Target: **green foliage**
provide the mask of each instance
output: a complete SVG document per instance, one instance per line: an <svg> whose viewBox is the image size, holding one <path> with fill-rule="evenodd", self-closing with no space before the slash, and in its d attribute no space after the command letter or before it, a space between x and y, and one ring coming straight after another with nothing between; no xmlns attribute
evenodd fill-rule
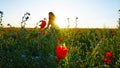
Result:
<svg viewBox="0 0 120 68"><path fill-rule="evenodd" d="M30 30L23 28L19 29L13 28L6 29L4 28L0 28L0 68L58 68L88 68L88 67L92 68L96 67L97 68L114 67L112 68L119 67L120 67L120 41L119 43L120 37L120 29L90 29L86 30L76 29L53 29L48 29L41 33L38 32L38 29L35 28ZM56 56L54 52L55 52L55 47L59 44L63 44L61 43L65 43L68 48L69 51L65 59L60 61L61 62L55 62ZM113 56L110 65L106 65L103 61L102 59L105 57L105 52L108 51L109 51L113 53ZM104 36L107 37L103 40L100 39ZM60 38L64 39L61 42ZM43 33L45 32L46 34Z"/></svg>

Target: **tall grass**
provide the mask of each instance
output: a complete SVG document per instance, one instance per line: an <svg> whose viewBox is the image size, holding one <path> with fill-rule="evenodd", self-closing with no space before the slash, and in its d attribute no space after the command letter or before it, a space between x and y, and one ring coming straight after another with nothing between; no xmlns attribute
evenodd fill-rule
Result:
<svg viewBox="0 0 120 68"><path fill-rule="evenodd" d="M42 68L40 67L47 68L77 68L96 67L102 67L100 68L107 67L119 67L120 65L120 42L119 44L120 36L120 30L118 29L113 30L107 29L103 29L99 30L95 29L88 30L74 29L75 30L69 29L59 29L53 30L55 29L49 29L47 30L43 33L38 33L38 29L35 29L29 30L21 28L22 29L11 28L7 29L1 28L0 31L0 67L3 68L25 68L23 67L32 68ZM65 59L57 63L58 62L55 62L56 55L55 54L55 47L59 44L63 43L64 42L68 48L69 51L68 54ZM109 65L108 66L105 62L104 64L103 58L105 57L105 53L108 51L109 51L113 53L113 56L111 60L111 64ZM107 37L103 40L100 40L104 37Z"/></svg>

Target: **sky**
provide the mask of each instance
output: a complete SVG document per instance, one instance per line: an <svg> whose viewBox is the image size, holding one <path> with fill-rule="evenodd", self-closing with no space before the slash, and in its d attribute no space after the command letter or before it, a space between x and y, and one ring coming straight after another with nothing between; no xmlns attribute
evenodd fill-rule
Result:
<svg viewBox="0 0 120 68"><path fill-rule="evenodd" d="M29 12L31 14L28 21L26 23L26 27L35 27L37 22L38 22L44 18L47 18L48 21L48 14L49 12L53 12L55 14L56 18L56 22L58 26L63 28L67 27L68 23L67 17L68 18L69 18L70 23L70 27L73 28L75 27L76 20L76 17L78 17L77 22L78 23L77 27L80 28L116 28L117 24L118 26L118 21L119 15L118 11L120 8L120 0L0 0L0 11L3 11L4 15L3 16L3 22L2 22L5 27L8 23L15 27L20 27L20 26L22 19L22 15L23 17L24 13Z"/></svg>

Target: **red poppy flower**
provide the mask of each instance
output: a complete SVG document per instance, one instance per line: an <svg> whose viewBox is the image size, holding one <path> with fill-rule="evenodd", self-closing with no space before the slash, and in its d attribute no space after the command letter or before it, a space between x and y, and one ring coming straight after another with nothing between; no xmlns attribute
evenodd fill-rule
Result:
<svg viewBox="0 0 120 68"><path fill-rule="evenodd" d="M110 60L106 60L108 61L105 63L109 65L111 62Z"/></svg>
<svg viewBox="0 0 120 68"><path fill-rule="evenodd" d="M108 58L104 58L103 61L107 64L109 65L111 62Z"/></svg>
<svg viewBox="0 0 120 68"><path fill-rule="evenodd" d="M64 59L66 56L68 52L68 48L66 46L58 45L57 47L56 45L55 53L57 57L57 60Z"/></svg>
<svg viewBox="0 0 120 68"><path fill-rule="evenodd" d="M106 62L110 59L107 58L103 58L103 61Z"/></svg>
<svg viewBox="0 0 120 68"><path fill-rule="evenodd" d="M106 57L108 58L112 58L112 52L106 52Z"/></svg>
<svg viewBox="0 0 120 68"><path fill-rule="evenodd" d="M42 20L42 22L39 26L41 27L39 28L44 28L46 25L46 21L44 20Z"/></svg>

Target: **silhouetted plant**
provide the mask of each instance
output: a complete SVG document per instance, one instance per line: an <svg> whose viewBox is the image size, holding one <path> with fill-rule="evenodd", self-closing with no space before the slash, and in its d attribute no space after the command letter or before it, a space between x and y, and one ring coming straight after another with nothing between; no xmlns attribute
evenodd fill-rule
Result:
<svg viewBox="0 0 120 68"><path fill-rule="evenodd" d="M119 30L120 28L120 16L119 14L118 26ZM120 15L120 8L118 11Z"/></svg>
<svg viewBox="0 0 120 68"><path fill-rule="evenodd" d="M67 28L69 28L70 27L70 23L69 18L67 18L68 22Z"/></svg>
<svg viewBox="0 0 120 68"><path fill-rule="evenodd" d="M77 28L78 23L77 25L78 21L77 23L78 18L77 16L75 20L76 21L75 25L76 23L75 28Z"/></svg>
<svg viewBox="0 0 120 68"><path fill-rule="evenodd" d="M7 26L12 27L12 25L8 23Z"/></svg>
<svg viewBox="0 0 120 68"><path fill-rule="evenodd" d="M0 11L0 26L3 26L2 21L3 13L4 12Z"/></svg>
<svg viewBox="0 0 120 68"><path fill-rule="evenodd" d="M25 27L26 23L25 22L29 19L30 13L26 12L22 18L21 27Z"/></svg>

